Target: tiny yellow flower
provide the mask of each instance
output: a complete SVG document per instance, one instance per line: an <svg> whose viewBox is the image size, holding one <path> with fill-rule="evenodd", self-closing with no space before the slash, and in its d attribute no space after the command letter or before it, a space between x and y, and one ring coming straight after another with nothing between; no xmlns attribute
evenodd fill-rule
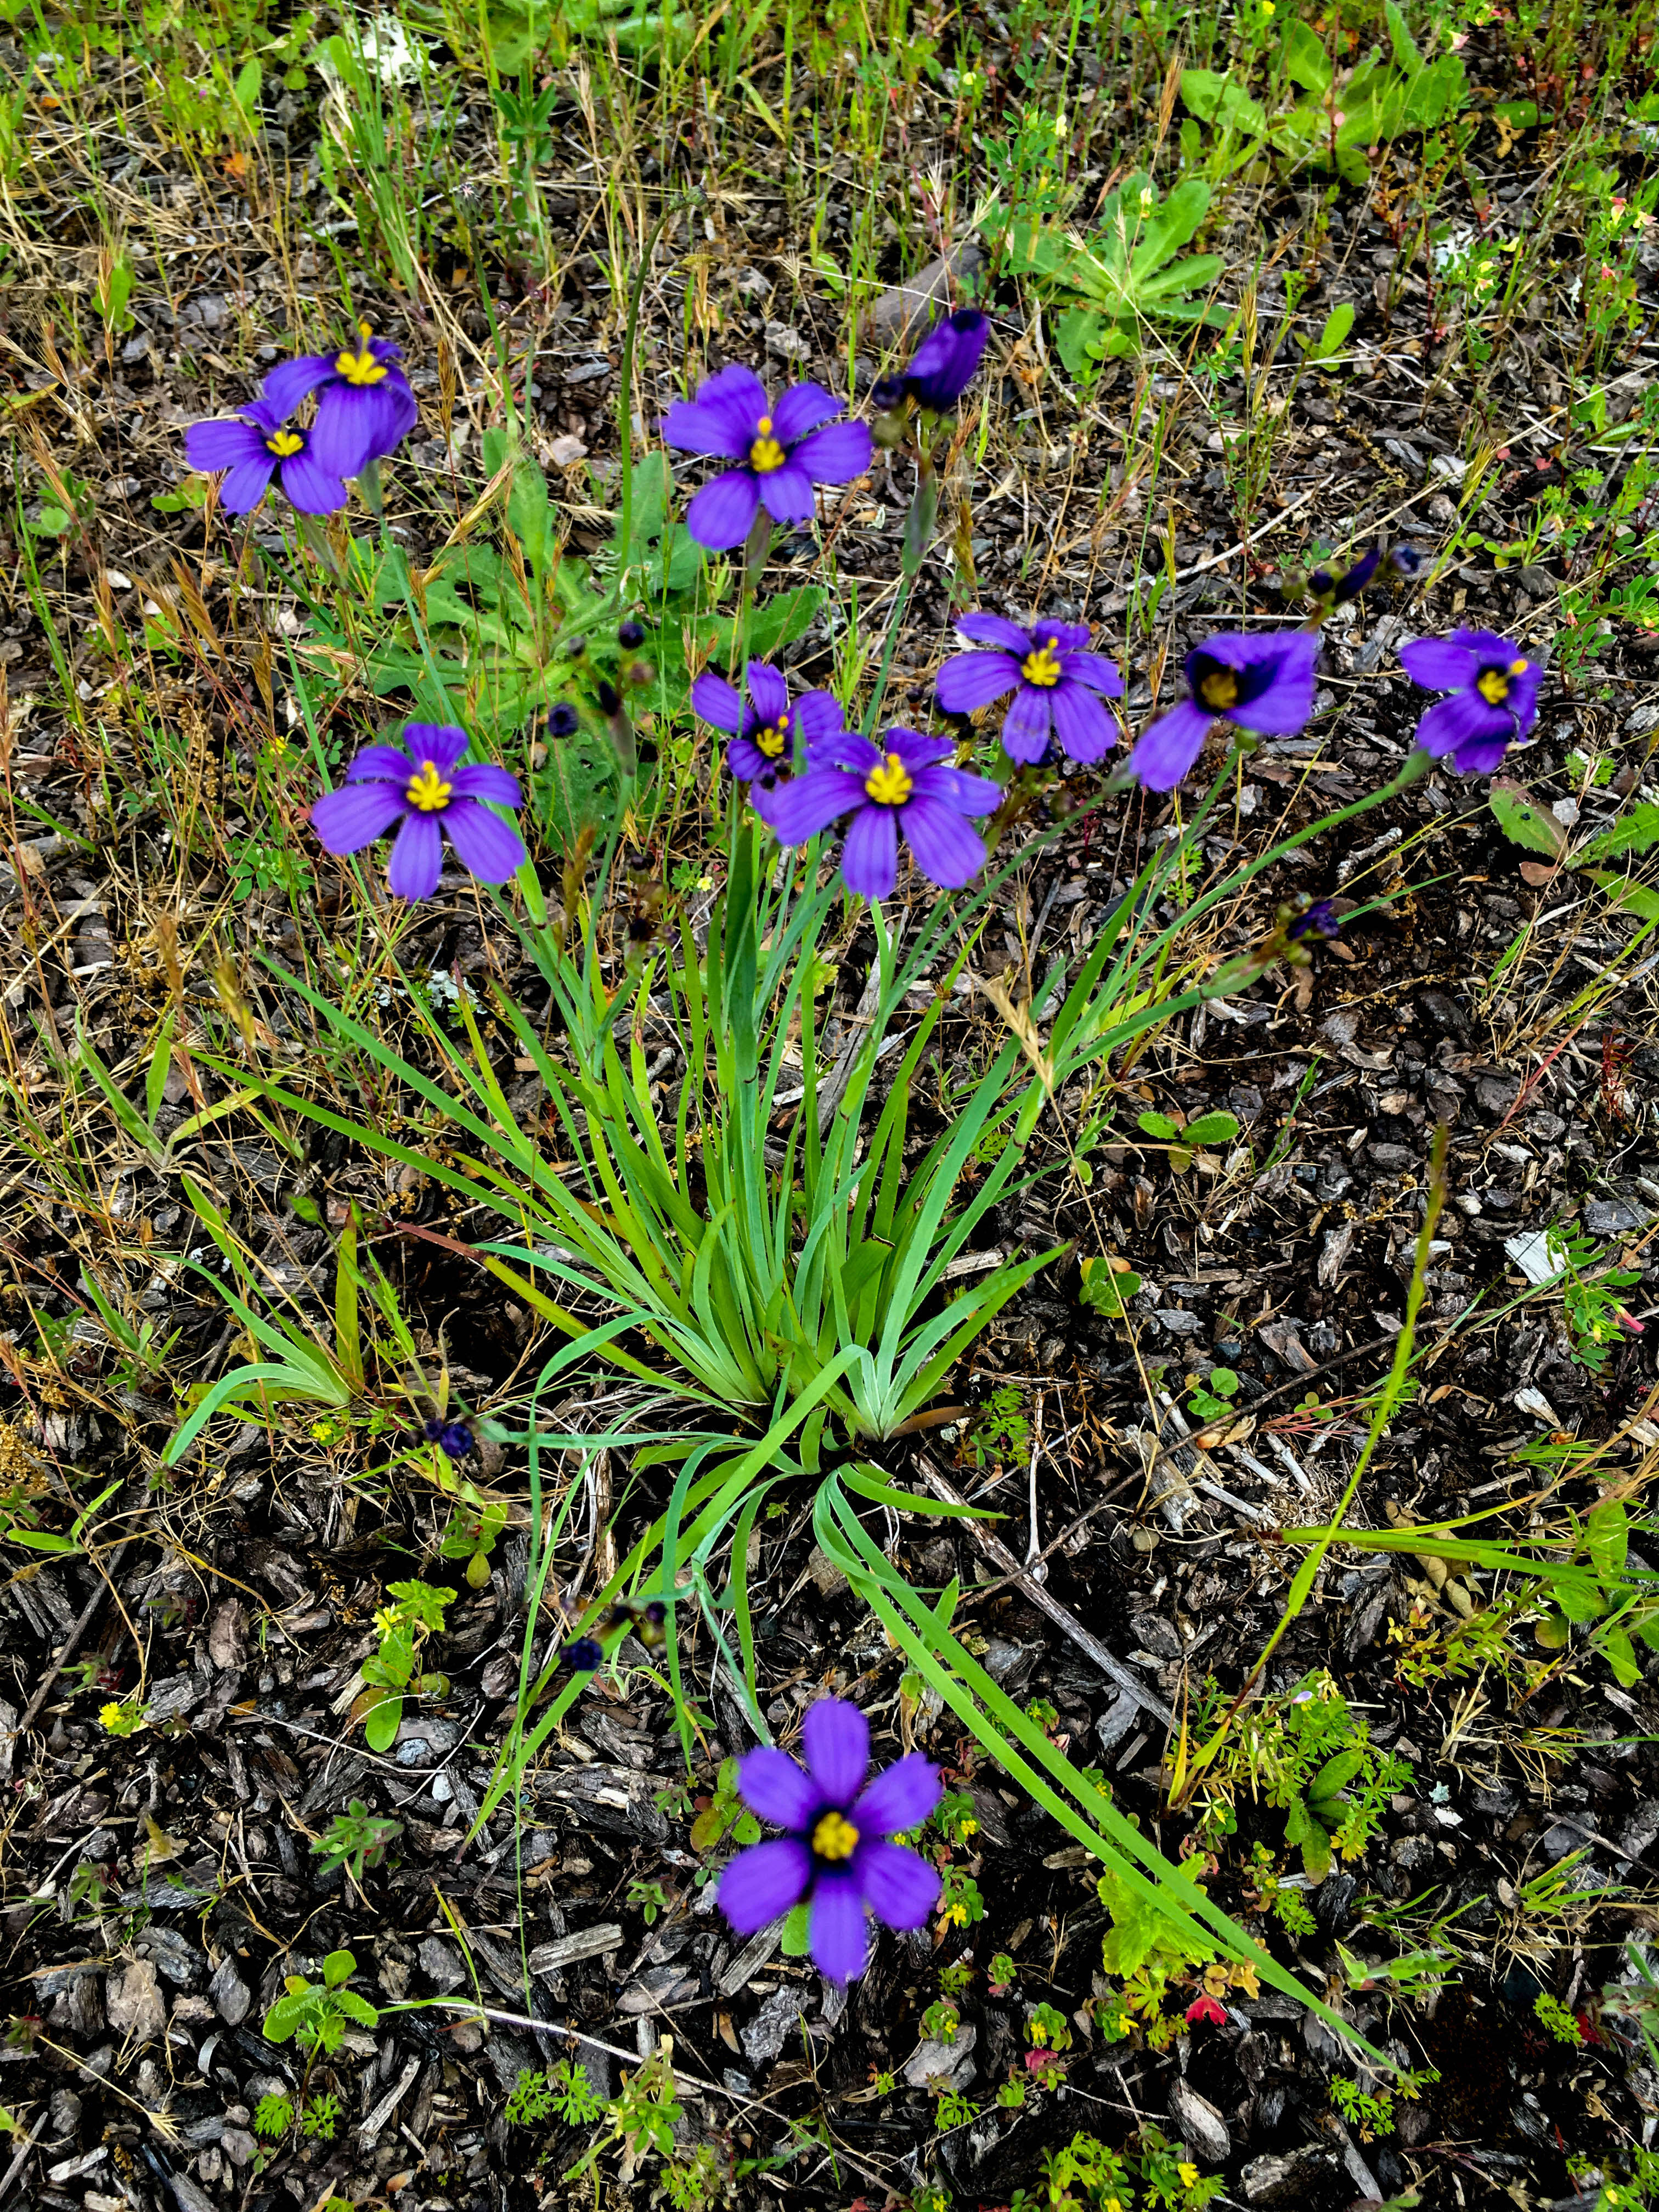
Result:
<svg viewBox="0 0 1659 2212"><path fill-rule="evenodd" d="M100 1719L102 1725L107 1729L112 1729L117 1726L123 1717L123 1710L119 1703L111 1702L106 1704L100 1709Z"/></svg>
<svg viewBox="0 0 1659 2212"><path fill-rule="evenodd" d="M1182 2162L1177 2166L1177 2175L1183 2187L1190 2191L1197 2186L1200 2178L1199 2169L1192 2162Z"/></svg>

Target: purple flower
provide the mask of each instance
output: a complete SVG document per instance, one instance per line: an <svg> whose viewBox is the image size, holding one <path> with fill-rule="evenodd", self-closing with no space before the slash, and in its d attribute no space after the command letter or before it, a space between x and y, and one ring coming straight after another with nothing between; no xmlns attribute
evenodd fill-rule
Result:
<svg viewBox="0 0 1659 2212"><path fill-rule="evenodd" d="M1310 588L1316 598L1328 599L1333 606L1343 605L1360 595L1370 584L1382 557L1381 547L1373 547L1338 579L1324 569L1316 570L1310 579Z"/></svg>
<svg viewBox="0 0 1659 2212"><path fill-rule="evenodd" d="M678 402L670 408L661 428L665 442L680 450L702 453L739 464L706 485L690 500L684 520L692 538L707 549L720 551L744 543L761 504L774 520L785 525L809 525L815 517L814 485L849 483L868 467L872 449L869 428L859 421L825 425L842 407L817 383L805 380L787 390L773 407L759 379L747 368L731 366L702 382L695 402Z"/></svg>
<svg viewBox="0 0 1659 2212"><path fill-rule="evenodd" d="M854 816L846 832L842 866L845 884L854 895L878 900L890 895L896 879L898 837L901 830L921 872L944 889L966 884L985 861L984 843L963 817L993 811L1003 795L998 784L945 765L955 750L950 742L896 726L888 728L880 744L849 731L824 749L830 758L774 788L764 817L783 846L799 846L849 811Z"/></svg>
<svg viewBox="0 0 1659 2212"><path fill-rule="evenodd" d="M369 462L392 454L416 419L416 402L400 367L401 349L392 343L373 337L368 323L362 323L357 349L303 356L280 364L267 375L261 388L264 400L283 417L292 413L309 392L321 391L311 439L319 464L340 477L356 477Z"/></svg>
<svg viewBox="0 0 1659 2212"><path fill-rule="evenodd" d="M1223 717L1242 727L1267 734L1291 734L1301 729L1312 714L1317 635L1300 630L1275 635L1218 635L1189 653L1183 665L1192 696L1144 731L1130 757L1129 769L1143 785L1166 792L1179 784L1195 763L1212 721Z"/></svg>
<svg viewBox="0 0 1659 2212"><path fill-rule="evenodd" d="M938 1770L921 1753L911 1753L866 1783L870 1731L864 1714L848 1701L823 1698L808 1708L802 1724L806 1770L780 1749L757 1748L740 1761L738 1789L757 1816L790 1832L740 1852L724 1869L717 1903L738 1935L752 1935L807 1899L811 1899L810 1942L813 1959L827 1978L842 1984L862 1973L867 1960L866 1911L890 1929L921 1928L942 1893L939 1875L918 1853L886 1839L918 1826L938 1806L942 1792Z"/></svg>
<svg viewBox="0 0 1659 2212"><path fill-rule="evenodd" d="M465 1423L443 1421L434 1418L428 1418L424 1424L423 1432L427 1441L437 1444L450 1459L459 1462L465 1459L471 1450L474 1439L471 1430Z"/></svg>
<svg viewBox="0 0 1659 2212"><path fill-rule="evenodd" d="M897 382L921 410L939 414L955 404L978 369L990 335L990 323L979 309L959 309L935 324L921 343Z"/></svg>
<svg viewBox="0 0 1659 2212"><path fill-rule="evenodd" d="M995 614L974 612L959 618L957 627L963 637L997 649L953 655L941 667L935 684L939 704L948 713L965 714L1016 691L1000 733L1009 759L1024 764L1042 760L1052 733L1066 756L1082 763L1097 763L1118 740L1118 726L1100 703L1100 696L1118 696L1124 689L1119 669L1108 657L1087 651L1088 626L1042 620L1026 630Z"/></svg>
<svg viewBox="0 0 1659 2212"><path fill-rule="evenodd" d="M1399 658L1413 681L1423 688L1452 692L1425 712L1416 731L1417 745L1435 758L1449 754L1458 774L1488 774L1498 769L1509 744L1522 742L1534 724L1542 665L1493 632L1459 629L1448 639L1421 639L1402 647Z"/></svg>
<svg viewBox="0 0 1659 2212"><path fill-rule="evenodd" d="M568 1667L575 1672L592 1671L603 1664L605 1656L602 1644L596 1639L585 1637L574 1639L563 1646L559 1654L559 1663Z"/></svg>
<svg viewBox="0 0 1659 2212"><path fill-rule="evenodd" d="M431 896L439 881L445 833L465 866L483 883L504 883L527 856L516 831L489 811L489 804L515 806L522 803L519 783L506 769L487 763L458 764L470 741L466 732L456 726L410 723L402 732L407 750L386 744L372 744L358 754L348 770L345 786L319 799L311 809L310 820L325 849L337 856L357 852L401 820L388 871L388 887L393 895L414 902Z"/></svg>
<svg viewBox="0 0 1659 2212"><path fill-rule="evenodd" d="M734 778L769 789L781 771L804 769L811 749L843 732L845 718L839 703L830 692L817 689L803 695L791 706L785 678L769 664L750 660L746 668L747 703L726 679L711 672L699 676L691 685L691 703L699 718L734 738L727 751L727 767ZM751 793L752 801L761 811L762 801Z"/></svg>
<svg viewBox="0 0 1659 2212"><path fill-rule="evenodd" d="M249 514L262 503L274 473L284 495L297 511L313 514L331 514L345 507L348 495L340 474L323 465L314 451L314 441L303 431L283 427L283 413L261 399L248 403L239 417L214 419L189 425L185 434L185 454L191 468L204 472L228 471L220 491L220 504L230 514Z"/></svg>

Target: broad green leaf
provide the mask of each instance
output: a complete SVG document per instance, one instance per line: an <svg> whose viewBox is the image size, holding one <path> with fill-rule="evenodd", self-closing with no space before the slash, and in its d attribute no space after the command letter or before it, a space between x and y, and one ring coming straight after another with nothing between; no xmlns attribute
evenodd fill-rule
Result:
<svg viewBox="0 0 1659 2212"><path fill-rule="evenodd" d="M1409 78L1404 92L1404 111L1407 125L1416 130L1431 131L1462 110L1468 100L1468 82L1464 63L1456 54L1441 57Z"/></svg>
<svg viewBox="0 0 1659 2212"><path fill-rule="evenodd" d="M262 65L257 58L250 58L240 68L233 83L233 96L244 118L251 124L256 121L263 79Z"/></svg>
<svg viewBox="0 0 1659 2212"><path fill-rule="evenodd" d="M1309 359L1315 362L1328 361L1339 353L1346 341L1353 325L1355 312L1352 302L1342 301L1332 308L1325 321L1319 337L1309 349Z"/></svg>
<svg viewBox="0 0 1659 2212"><path fill-rule="evenodd" d="M1300 1847L1304 1869L1310 1884L1319 1884L1329 1872L1333 1856L1330 1837L1326 1826L1300 1796L1294 1798L1287 1810L1285 1833L1288 1844Z"/></svg>
<svg viewBox="0 0 1659 2212"><path fill-rule="evenodd" d="M1424 68L1424 59L1411 35L1403 13L1396 0L1385 0L1384 15L1395 61L1401 71L1410 77Z"/></svg>
<svg viewBox="0 0 1659 2212"><path fill-rule="evenodd" d="M355 1956L349 1948L340 1948L327 1954L323 1961L324 1985L330 1989L335 1989L343 1985L356 1971Z"/></svg>
<svg viewBox="0 0 1659 2212"><path fill-rule="evenodd" d="M1614 904L1646 922L1659 921L1659 892L1644 884L1628 882L1614 871L1591 870L1592 879L1612 896Z"/></svg>
<svg viewBox="0 0 1659 2212"><path fill-rule="evenodd" d="M1585 1516L1585 1543L1590 1563L1603 1581L1612 1581L1623 1572L1628 1552L1629 1529L1626 1508L1620 1501L1616 1499L1601 1502L1591 1508Z"/></svg>
<svg viewBox="0 0 1659 2212"><path fill-rule="evenodd" d="M1267 126L1266 111L1231 76L1197 69L1183 70L1181 79L1181 98L1191 114L1218 129L1232 129L1254 136L1265 135Z"/></svg>
<svg viewBox="0 0 1659 2212"><path fill-rule="evenodd" d="M785 1956L799 1957L807 1955L810 1946L811 1903L804 1902L792 1908L785 1921L781 1940L781 1948Z"/></svg>
<svg viewBox="0 0 1659 2212"><path fill-rule="evenodd" d="M1629 853L1644 854L1659 843L1659 805L1644 800L1626 810L1611 826L1589 841L1575 857L1576 864L1592 867Z"/></svg>
<svg viewBox="0 0 1659 2212"><path fill-rule="evenodd" d="M1359 1747L1350 1747L1325 1761L1307 1785L1306 1796L1316 1810L1322 1804L1335 1799L1340 1790L1358 1774L1364 1763L1364 1753Z"/></svg>
<svg viewBox="0 0 1659 2212"><path fill-rule="evenodd" d="M1240 1125L1236 1116L1225 1110L1215 1110L1203 1115L1190 1121L1181 1133L1183 1142L1190 1146L1203 1146L1230 1142L1239 1135Z"/></svg>
<svg viewBox="0 0 1659 2212"><path fill-rule="evenodd" d="M1306 90L1321 96L1328 90L1333 81L1332 67L1322 42L1308 25L1298 18L1288 24L1282 52L1282 64L1286 75Z"/></svg>
<svg viewBox="0 0 1659 2212"><path fill-rule="evenodd" d="M1536 803L1522 786L1510 778L1494 777L1489 790L1489 806L1507 837L1513 842L1559 860L1567 847L1566 833L1553 815Z"/></svg>
<svg viewBox="0 0 1659 2212"><path fill-rule="evenodd" d="M1171 1142L1182 1137L1182 1132L1179 1125L1165 1114L1150 1110L1141 1113L1137 1118L1137 1125L1144 1133L1158 1141Z"/></svg>

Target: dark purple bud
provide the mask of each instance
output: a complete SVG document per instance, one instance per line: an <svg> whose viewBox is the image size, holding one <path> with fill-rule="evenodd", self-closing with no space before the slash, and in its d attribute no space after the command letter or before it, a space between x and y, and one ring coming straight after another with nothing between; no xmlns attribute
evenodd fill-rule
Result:
<svg viewBox="0 0 1659 2212"><path fill-rule="evenodd" d="M1373 547L1361 560L1347 571L1335 586L1333 595L1334 604L1341 605L1355 599L1364 590L1375 574L1382 557L1381 547Z"/></svg>
<svg viewBox="0 0 1659 2212"><path fill-rule="evenodd" d="M574 709L568 703L560 702L551 708L547 715L546 728L548 735L552 738L566 738L574 733L579 726L579 718Z"/></svg>
<svg viewBox="0 0 1659 2212"><path fill-rule="evenodd" d="M904 401L906 395L905 385L902 377L889 376L879 379L870 389L869 403L872 411L880 414L889 413L898 408Z"/></svg>
<svg viewBox="0 0 1659 2212"><path fill-rule="evenodd" d="M979 368L991 329L985 315L976 309L961 309L936 324L919 346L902 379L904 389L921 408L932 413L940 413L953 406Z"/></svg>
<svg viewBox="0 0 1659 2212"><path fill-rule="evenodd" d="M586 640L579 635L572 638L564 647L566 657L572 659L580 659L586 651Z"/></svg>
<svg viewBox="0 0 1659 2212"><path fill-rule="evenodd" d="M574 1640L565 1645L560 1654L560 1663L576 1672L591 1672L602 1665L605 1656L602 1645L594 1638L583 1637Z"/></svg>
<svg viewBox="0 0 1659 2212"><path fill-rule="evenodd" d="M447 1456L458 1462L465 1458L473 1448L473 1434L465 1423L456 1422L445 1425L437 1441Z"/></svg>
<svg viewBox="0 0 1659 2212"><path fill-rule="evenodd" d="M1291 941L1301 941L1316 935L1327 940L1334 940L1340 934L1340 922L1331 899L1319 899L1286 925L1285 937Z"/></svg>
<svg viewBox="0 0 1659 2212"><path fill-rule="evenodd" d="M1308 589L1316 599L1333 599L1338 587L1334 578L1328 570L1319 569L1313 572L1308 581Z"/></svg>
<svg viewBox="0 0 1659 2212"><path fill-rule="evenodd" d="M643 1607L644 1619L654 1626L660 1626L666 1619L666 1606L662 1601L651 1601Z"/></svg>
<svg viewBox="0 0 1659 2212"><path fill-rule="evenodd" d="M1425 564L1423 556L1416 548L1402 544L1392 549L1389 557L1392 565L1401 577L1408 580L1415 578L1421 571Z"/></svg>
<svg viewBox="0 0 1659 2212"><path fill-rule="evenodd" d="M621 624L617 632L617 641L624 650L634 651L644 643L646 635L644 626L637 621L629 620Z"/></svg>
<svg viewBox="0 0 1659 2212"><path fill-rule="evenodd" d="M601 680L597 688L598 702L601 712L608 718L615 717L621 705L620 694L608 680Z"/></svg>

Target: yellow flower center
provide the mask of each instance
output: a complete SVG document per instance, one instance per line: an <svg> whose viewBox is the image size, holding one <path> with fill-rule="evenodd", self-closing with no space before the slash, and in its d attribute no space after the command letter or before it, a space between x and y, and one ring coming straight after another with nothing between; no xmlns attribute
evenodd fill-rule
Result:
<svg viewBox="0 0 1659 2212"><path fill-rule="evenodd" d="M358 386L372 386L383 379L387 373L386 365L374 358L369 349L371 326L366 322L359 325L360 350L356 353L343 349L336 358L335 372L346 381Z"/></svg>
<svg viewBox="0 0 1659 2212"><path fill-rule="evenodd" d="M811 1848L818 1857L834 1862L850 1857L860 1840L859 1832L841 1812L833 1810L823 1814L813 1828Z"/></svg>
<svg viewBox="0 0 1659 2212"><path fill-rule="evenodd" d="M288 458L302 450L305 441L299 433L288 429L281 429L265 441L267 450L278 458Z"/></svg>
<svg viewBox="0 0 1659 2212"><path fill-rule="evenodd" d="M1523 656L1512 661L1506 671L1492 668L1482 672L1477 680L1476 688L1489 704L1496 706L1506 703L1510 688L1510 678L1527 672L1529 664Z"/></svg>
<svg viewBox="0 0 1659 2212"><path fill-rule="evenodd" d="M903 805L911 796L913 780L898 755L890 751L866 779L865 787L867 797L878 805L896 807Z"/></svg>
<svg viewBox="0 0 1659 2212"><path fill-rule="evenodd" d="M754 733L754 741L760 751L769 759L780 758L789 747L789 717L787 713L773 724L761 726Z"/></svg>
<svg viewBox="0 0 1659 2212"><path fill-rule="evenodd" d="M422 812L436 812L446 807L452 797L452 785L441 778L434 763L428 760L422 763L405 789L404 797L410 805Z"/></svg>
<svg viewBox="0 0 1659 2212"><path fill-rule="evenodd" d="M770 416L763 416L757 425L757 434L751 444L749 464L758 472L769 473L782 466L787 457L783 447L772 434L773 423Z"/></svg>
<svg viewBox="0 0 1659 2212"><path fill-rule="evenodd" d="M1202 678L1198 688L1201 702L1220 713L1237 702L1238 684L1236 672L1224 667L1213 670Z"/></svg>
<svg viewBox="0 0 1659 2212"><path fill-rule="evenodd" d="M1062 680L1056 647L1050 641L1032 651L1022 663L1020 674L1026 683L1042 688L1054 688Z"/></svg>

